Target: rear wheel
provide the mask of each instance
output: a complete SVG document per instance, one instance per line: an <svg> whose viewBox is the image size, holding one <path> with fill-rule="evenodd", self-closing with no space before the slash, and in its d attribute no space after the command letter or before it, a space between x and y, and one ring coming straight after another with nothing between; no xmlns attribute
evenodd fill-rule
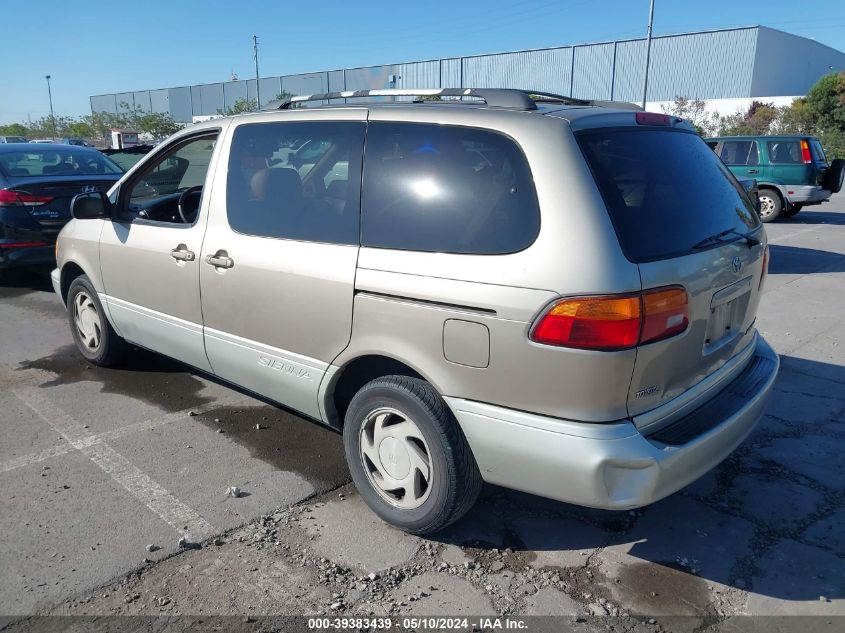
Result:
<svg viewBox="0 0 845 633"><path fill-rule="evenodd" d="M78 351L90 362L99 366L111 366L120 361L125 353L127 346L124 340L116 334L105 315L97 294L86 275L80 275L70 285L67 297L68 316L72 335Z"/></svg>
<svg viewBox="0 0 845 633"><path fill-rule="evenodd" d="M762 221L766 223L775 221L782 216L784 206L779 194L774 189L760 189L758 195L760 203L760 216Z"/></svg>
<svg viewBox="0 0 845 633"><path fill-rule="evenodd" d="M423 380L402 376L387 376L370 381L353 398L346 413L343 433L346 456L353 480L362 497L372 510L384 520L410 533L425 534L436 532L462 517L473 505L481 489L482 479L463 433L443 400L430 384Z"/></svg>

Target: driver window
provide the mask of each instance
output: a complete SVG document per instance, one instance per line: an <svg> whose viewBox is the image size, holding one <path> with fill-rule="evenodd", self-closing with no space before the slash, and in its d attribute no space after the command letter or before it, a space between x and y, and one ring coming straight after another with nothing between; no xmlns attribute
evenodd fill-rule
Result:
<svg viewBox="0 0 845 633"><path fill-rule="evenodd" d="M190 140L165 153L146 167L141 174L131 185L126 197L128 214L131 218L139 218L162 222L182 224L191 224L195 221L199 208L202 191L217 137L217 133Z"/></svg>

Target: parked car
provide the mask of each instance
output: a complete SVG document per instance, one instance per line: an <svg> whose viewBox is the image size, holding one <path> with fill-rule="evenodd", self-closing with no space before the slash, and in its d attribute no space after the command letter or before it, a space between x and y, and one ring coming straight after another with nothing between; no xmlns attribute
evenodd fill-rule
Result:
<svg viewBox="0 0 845 633"><path fill-rule="evenodd" d="M38 144L53 144L57 143L57 141L53 139L34 139L29 141L29 143Z"/></svg>
<svg viewBox="0 0 845 633"><path fill-rule="evenodd" d="M69 326L81 356L98 366L116 364L130 343L165 354L341 431L351 475L364 500L381 518L414 534L437 531L470 510L484 481L576 504L624 510L649 504L693 482L739 446L763 413L778 367L778 358L754 327L767 267L766 235L749 196L688 123L674 117L608 104L509 90L443 90L419 93L467 99L288 109L219 119L193 125L160 144L106 194L84 194L74 199L72 220L60 234L53 286L68 310ZM295 103L344 98L337 94L292 98ZM309 149L309 160L291 159L293 145Z"/></svg>
<svg viewBox="0 0 845 633"><path fill-rule="evenodd" d="M707 143L738 178L754 178L758 182L761 218L765 223L794 216L807 206L820 204L829 200L831 195L841 190L845 173L845 161L838 159L828 163L822 146L818 139L808 136L736 136L705 139Z"/></svg>
<svg viewBox="0 0 845 633"><path fill-rule="evenodd" d="M0 145L0 269L40 264L54 263L54 244L59 231L70 218L70 203L74 195L84 191L108 190L124 172L114 163L93 149L72 146L22 143Z"/></svg>
<svg viewBox="0 0 845 633"><path fill-rule="evenodd" d="M0 144L17 143L24 143L29 142L24 137L18 136L0 136Z"/></svg>
<svg viewBox="0 0 845 633"><path fill-rule="evenodd" d="M59 143L70 145L88 147L92 147L85 139L77 138L63 138L58 141Z"/></svg>
<svg viewBox="0 0 845 633"><path fill-rule="evenodd" d="M116 163L123 169L127 171L142 159L147 153L153 149L154 145L150 144L143 144L120 149L112 148L101 149L100 151Z"/></svg>

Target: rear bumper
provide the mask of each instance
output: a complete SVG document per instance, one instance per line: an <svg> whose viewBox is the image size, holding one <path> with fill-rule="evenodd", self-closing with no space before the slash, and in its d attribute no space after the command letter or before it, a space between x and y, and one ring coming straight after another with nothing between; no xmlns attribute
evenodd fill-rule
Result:
<svg viewBox="0 0 845 633"><path fill-rule="evenodd" d="M12 242L7 240L0 240L0 269L5 269L34 266L51 265L55 265L55 256L54 245L50 244L43 246L10 246L12 247L4 246L4 242Z"/></svg>
<svg viewBox="0 0 845 633"><path fill-rule="evenodd" d="M758 335L755 352L747 365L755 376L741 375L721 392L690 415L696 417L702 432L683 444L671 445L643 436L631 421L606 424L591 424L550 418L455 398L446 398L466 436L485 481L557 500L591 507L622 510L648 505L690 484L726 458L747 436L762 416L777 374L779 359L769 345ZM744 380L740 394L730 392L731 386ZM702 428L699 421L712 411L711 422ZM723 394L729 394L733 405L727 408Z"/></svg>
<svg viewBox="0 0 845 633"><path fill-rule="evenodd" d="M809 204L820 203L828 200L831 196L831 192L818 186L788 186L784 188L789 202L793 204Z"/></svg>

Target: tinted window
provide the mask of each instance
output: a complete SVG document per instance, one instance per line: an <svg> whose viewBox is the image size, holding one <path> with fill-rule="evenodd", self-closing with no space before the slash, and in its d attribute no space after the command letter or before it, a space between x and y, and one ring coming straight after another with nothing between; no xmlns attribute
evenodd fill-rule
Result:
<svg viewBox="0 0 845 633"><path fill-rule="evenodd" d="M798 164L803 163L799 141L793 140L788 141L783 140L779 141L768 141L767 146L770 162L774 164Z"/></svg>
<svg viewBox="0 0 845 633"><path fill-rule="evenodd" d="M614 223L622 246L628 258L634 261L646 261L688 253L702 239L730 228L744 232L757 227L759 223L753 205L727 169L701 139L693 133L670 131L616 129L581 133L578 138Z"/></svg>
<svg viewBox="0 0 845 633"><path fill-rule="evenodd" d="M539 210L531 174L522 152L512 140L501 134L477 129L429 124L397 123L371 123L368 130L365 161L361 239L364 246L433 252L499 254L522 250L533 242L539 231Z"/></svg>
<svg viewBox="0 0 845 633"><path fill-rule="evenodd" d="M819 141L815 139L810 140L810 145L812 152L813 156L816 162L825 163L827 162L826 156L822 147Z"/></svg>
<svg viewBox="0 0 845 633"><path fill-rule="evenodd" d="M726 165L754 165L758 164L758 155L756 142L751 139L746 141L725 141L722 145L720 152L720 157Z"/></svg>
<svg viewBox="0 0 845 633"><path fill-rule="evenodd" d="M58 176L81 175L120 174L124 171L105 156L96 151L85 149L75 149L71 147L67 149L49 149L39 148L36 144L32 144L32 149L0 153L0 170L8 176Z"/></svg>
<svg viewBox="0 0 845 633"><path fill-rule="evenodd" d="M239 232L259 236L345 244L358 244L361 167L364 133L364 123L331 121L246 124L236 128L230 154L227 193L227 211L230 227Z"/></svg>

